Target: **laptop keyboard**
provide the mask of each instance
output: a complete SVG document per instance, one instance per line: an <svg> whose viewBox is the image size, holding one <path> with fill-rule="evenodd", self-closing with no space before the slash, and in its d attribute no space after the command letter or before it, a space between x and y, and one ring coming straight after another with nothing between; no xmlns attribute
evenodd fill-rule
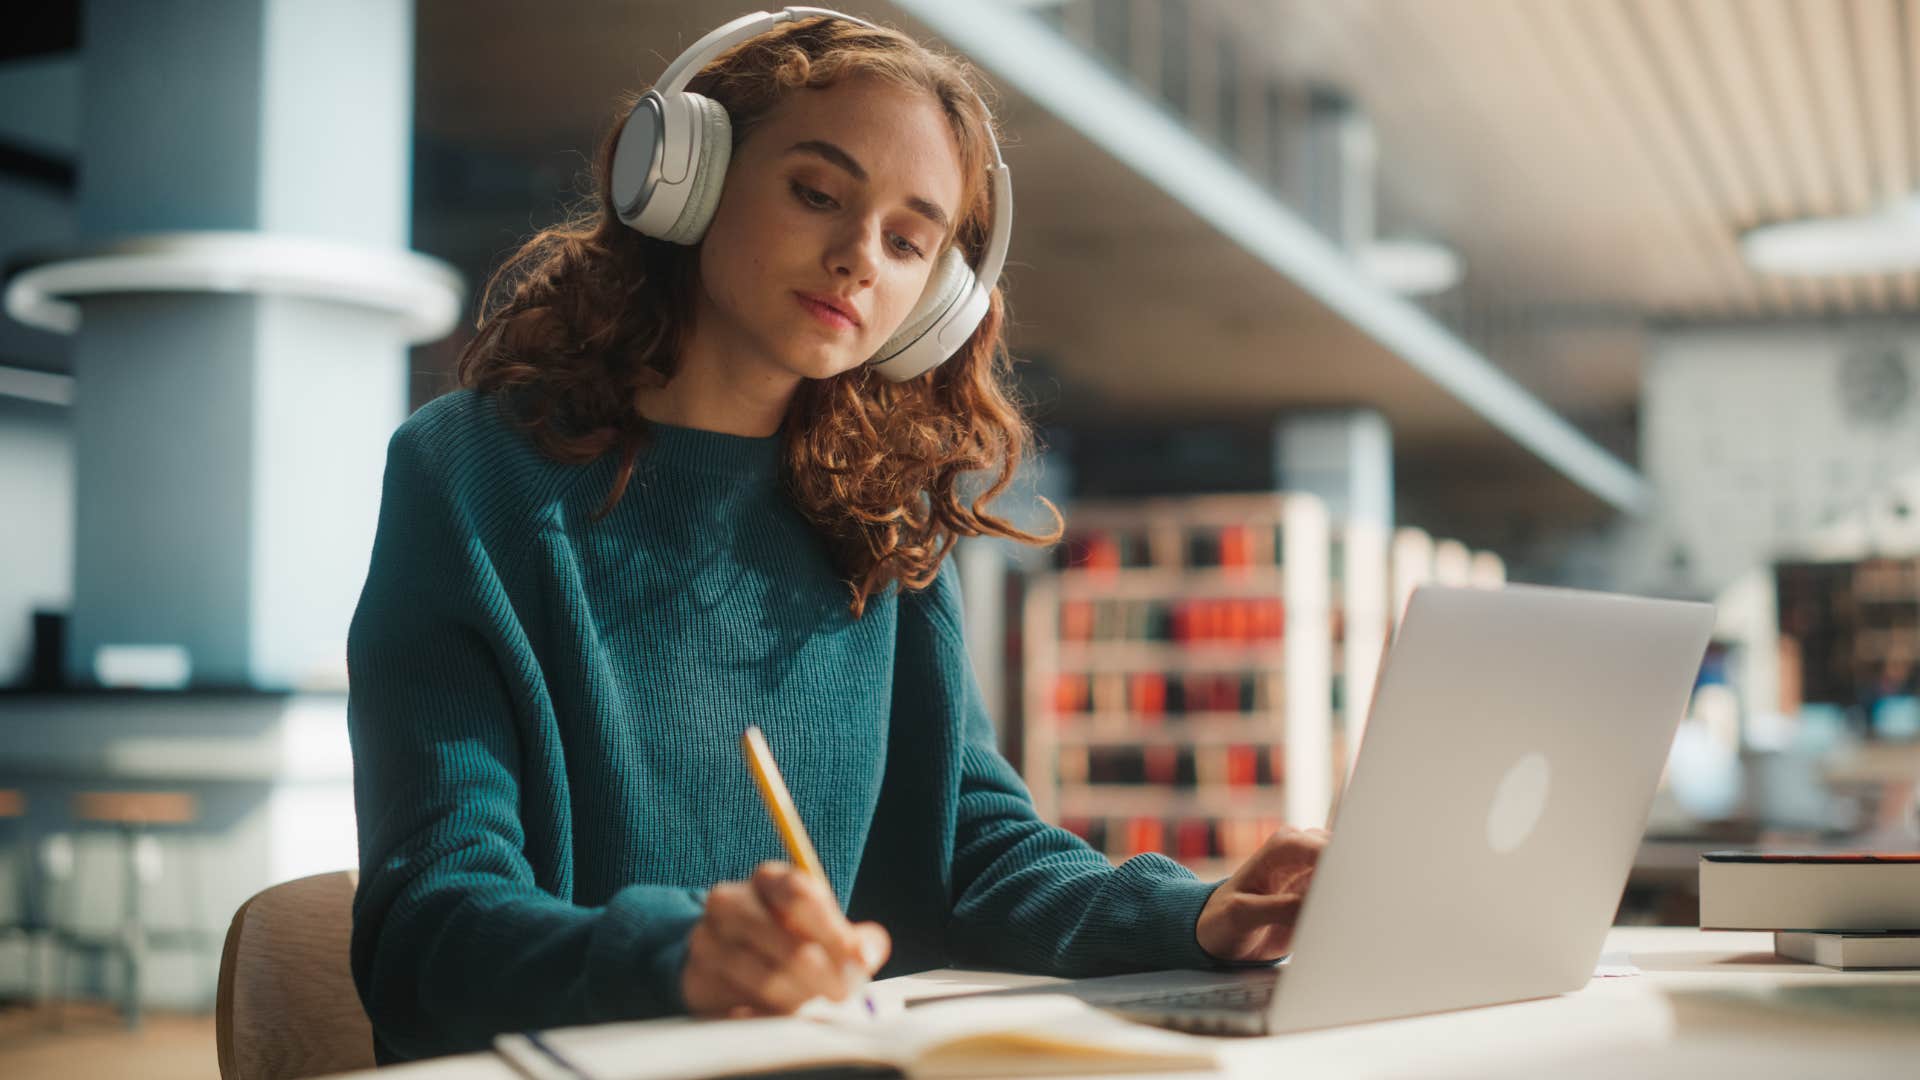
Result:
<svg viewBox="0 0 1920 1080"><path fill-rule="evenodd" d="M1263 1009L1270 1004L1277 983L1276 979L1231 984L1195 989L1150 991L1129 990L1106 993L1083 993L1078 995L1090 1003L1105 1008L1130 1011L1161 1011L1217 1010L1236 1011Z"/></svg>
<svg viewBox="0 0 1920 1080"><path fill-rule="evenodd" d="M1247 1036L1267 1034L1270 1006L1284 968L1277 967L1224 976L1221 972L1169 971L1081 979L987 992L980 996L1007 996L1036 993L1065 994L1138 1022L1204 1034ZM919 999L911 1004L923 1006L942 997Z"/></svg>

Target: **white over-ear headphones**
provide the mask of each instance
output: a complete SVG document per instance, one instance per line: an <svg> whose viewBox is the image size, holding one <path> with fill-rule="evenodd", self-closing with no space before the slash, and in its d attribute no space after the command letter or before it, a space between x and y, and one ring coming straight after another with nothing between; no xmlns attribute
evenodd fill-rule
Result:
<svg viewBox="0 0 1920 1080"><path fill-rule="evenodd" d="M656 85L641 98L623 124L615 148L610 181L612 202L622 222L643 234L683 245L699 243L718 204L731 152L731 124L725 109L717 102L683 88L710 61L731 46L788 22L825 16L873 27L873 23L824 8L788 7L779 12L757 12L735 19L706 34L670 64ZM949 249L932 274L925 292L895 335L867 362L893 382L908 380L940 364L960 348L984 318L1007 252L1012 214L1010 176L989 126L987 135L992 148L992 224L988 245L976 273L956 246Z"/></svg>

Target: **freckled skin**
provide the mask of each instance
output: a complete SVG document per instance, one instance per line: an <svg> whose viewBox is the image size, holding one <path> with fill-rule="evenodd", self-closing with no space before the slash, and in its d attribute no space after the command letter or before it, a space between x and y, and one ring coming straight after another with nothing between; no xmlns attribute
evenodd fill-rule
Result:
<svg viewBox="0 0 1920 1080"><path fill-rule="evenodd" d="M694 327L675 378L665 387L641 395L642 414L669 422L756 434L771 434L800 380L828 378L866 362L905 320L923 291L948 238L939 227L908 207L909 198L923 198L957 219L963 186L958 141L934 97L866 76L852 76L824 89L795 91L774 107L735 150L714 219L701 243ZM861 325L848 328L825 325L794 297L795 290L832 297L856 314ZM806 140L822 140L841 148L865 170L864 182L819 155L790 149Z"/></svg>

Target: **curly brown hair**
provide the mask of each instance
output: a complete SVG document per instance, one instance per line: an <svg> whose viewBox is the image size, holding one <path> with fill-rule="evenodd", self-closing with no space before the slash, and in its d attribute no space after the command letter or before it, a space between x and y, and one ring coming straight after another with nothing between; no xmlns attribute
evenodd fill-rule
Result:
<svg viewBox="0 0 1920 1080"><path fill-rule="evenodd" d="M927 374L893 384L864 366L824 380L803 380L782 421L784 487L797 508L822 534L852 593L851 612L860 617L870 598L894 582L913 590L928 586L957 538L990 535L1041 545L1059 539L1062 524L1053 504L1040 500L1055 520L1051 531L1030 534L986 509L1008 486L1034 440L1013 396L1002 290L993 289L988 314L958 352ZM648 425L634 407L637 392L673 377L694 309L698 249L644 236L620 222L609 195L612 156L621 124L641 94L623 94L595 158L591 194L559 224L538 232L492 273L483 292L476 336L459 353L458 384L496 395L546 456L582 465L616 449L623 457L596 521L619 504L648 436ZM977 265L990 229L988 115L965 62L930 50L899 31L822 18L795 23L739 44L713 61L687 85L728 109L735 148L783 97L799 88L822 88L849 74L872 75L937 98L958 141L965 182L953 242Z"/></svg>

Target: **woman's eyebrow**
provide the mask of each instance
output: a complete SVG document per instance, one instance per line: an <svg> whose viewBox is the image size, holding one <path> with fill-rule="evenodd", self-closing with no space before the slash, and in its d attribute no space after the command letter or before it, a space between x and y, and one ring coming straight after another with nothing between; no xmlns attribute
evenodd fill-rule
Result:
<svg viewBox="0 0 1920 1080"><path fill-rule="evenodd" d="M868 182L869 177L865 169L847 152L831 142L816 139L799 141L787 150L788 154L799 152L817 156L842 169L862 183ZM920 196L911 196L906 201L907 206L939 227L943 234L949 229L950 221L945 211L935 203Z"/></svg>

